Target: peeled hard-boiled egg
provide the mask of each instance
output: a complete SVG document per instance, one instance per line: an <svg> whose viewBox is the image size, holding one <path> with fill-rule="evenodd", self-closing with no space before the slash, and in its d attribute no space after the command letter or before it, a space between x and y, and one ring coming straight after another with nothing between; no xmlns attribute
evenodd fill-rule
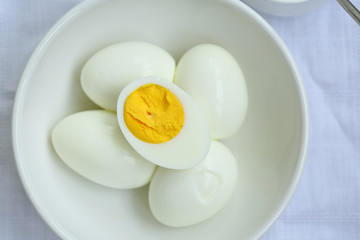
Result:
<svg viewBox="0 0 360 240"><path fill-rule="evenodd" d="M210 128L211 137L217 139L229 137L235 133L240 127L246 115L248 102L248 98L246 85L242 71L237 62L231 54L224 49L216 45L210 44L202 44L194 47L187 51L181 58L177 66L175 76L174 83L180 87L193 97L203 111Z"/></svg>
<svg viewBox="0 0 360 240"><path fill-rule="evenodd" d="M175 62L171 55L161 48L153 44L142 42L121 42L107 47L97 52L87 61L82 70L81 75L81 84L84 91L90 99L103 108L116 112L116 105L118 97L121 91L128 83L141 77L155 75L172 82L175 69Z"/></svg>
<svg viewBox="0 0 360 240"><path fill-rule="evenodd" d="M174 227L183 227L199 223L209 218L214 215L223 208L230 198L236 185L237 181L238 168L236 160L228 148L218 141L212 140L209 152L205 160L199 165L193 168L185 170L174 170L162 168L158 168L150 184L149 193L149 203L151 211L157 220L166 225Z"/></svg>
<svg viewBox="0 0 360 240"><path fill-rule="evenodd" d="M177 169L183 169L190 168L200 163L207 155L210 143L210 135L207 123L199 107L189 95L177 86L163 79L154 76L141 79L135 81L126 86L121 93L118 100L117 111L118 119L120 127L125 137L133 148L146 159L155 164L166 168Z"/></svg>
<svg viewBox="0 0 360 240"><path fill-rule="evenodd" d="M53 130L52 135L52 140L55 150L61 159L72 169L84 177L92 181L105 186L114 188L127 189L141 187L149 182L155 169L155 165L147 161L132 149L123 136L118 125L116 114L102 110L93 110L73 114L67 117L58 123Z"/></svg>

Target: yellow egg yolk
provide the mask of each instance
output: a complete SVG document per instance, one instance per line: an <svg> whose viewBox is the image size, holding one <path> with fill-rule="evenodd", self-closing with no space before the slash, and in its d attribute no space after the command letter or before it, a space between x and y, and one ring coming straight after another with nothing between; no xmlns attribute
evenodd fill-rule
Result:
<svg viewBox="0 0 360 240"><path fill-rule="evenodd" d="M126 100L124 106L124 120L131 133L137 138L148 143L163 143L168 141L175 137L181 130L184 124L184 113L183 106L175 95L169 90L156 84L147 84L140 87L130 94Z"/></svg>

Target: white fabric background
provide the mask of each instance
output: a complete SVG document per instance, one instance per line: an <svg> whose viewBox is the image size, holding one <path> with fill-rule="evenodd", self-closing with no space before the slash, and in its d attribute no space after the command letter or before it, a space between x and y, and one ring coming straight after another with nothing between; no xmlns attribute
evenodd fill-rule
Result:
<svg viewBox="0 0 360 240"><path fill-rule="evenodd" d="M342 9L335 0L332 0L317 10L303 16L291 18L283 18L264 16L281 36L293 54L302 75L307 92L310 109L311 132L308 158L302 179L293 199L278 221L262 239L290 240L325 239L360 239L360 28ZM37 44L55 21L81 0L0 0L0 240L28 240L59 239L38 215L29 201L21 185L15 165L11 143L11 119L13 100L21 74L28 59Z"/></svg>

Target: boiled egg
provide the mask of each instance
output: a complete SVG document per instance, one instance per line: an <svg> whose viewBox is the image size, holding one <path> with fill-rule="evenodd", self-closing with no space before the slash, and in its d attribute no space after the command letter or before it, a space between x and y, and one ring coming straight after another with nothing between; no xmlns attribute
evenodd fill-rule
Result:
<svg viewBox="0 0 360 240"><path fill-rule="evenodd" d="M218 141L212 140L209 152L205 160L199 165L193 168L185 170L174 170L163 168L158 168L150 184L149 193L149 203L151 211L155 218L163 224L173 227L183 227L193 225L201 222L211 217L221 210L226 205L232 194L237 182L238 168L237 163L233 155L228 148Z"/></svg>
<svg viewBox="0 0 360 240"><path fill-rule="evenodd" d="M121 91L128 83L141 77L155 75L163 78L171 82L173 78L175 67L175 62L172 56L160 47L149 43L141 42L122 42L107 47L94 54L85 64L81 72L81 84L84 91L91 100L103 108L116 112L116 105L118 97Z"/></svg>
<svg viewBox="0 0 360 240"><path fill-rule="evenodd" d="M52 142L56 152L66 165L84 177L96 183L109 187L123 189L127 189L141 187L149 182L155 170L155 165L146 160L133 150L124 137L118 125L116 114L102 110L93 110L73 114L60 121L55 127L52 132Z"/></svg>
<svg viewBox="0 0 360 240"><path fill-rule="evenodd" d="M210 135L208 126L200 108L189 95L177 86L161 78L153 76L139 79L126 86L120 94L117 106L117 114L120 127L125 137L132 147L142 156L149 161L155 164L166 168L177 169L184 169L193 167L203 161L208 152L210 141Z"/></svg>
<svg viewBox="0 0 360 240"><path fill-rule="evenodd" d="M246 83L241 69L235 58L226 50L219 46L211 44L202 44L194 47L187 51L181 58L177 66L174 81L174 83L178 85L194 99L203 111L209 126L212 138L219 139L229 137L235 133L240 127L245 118L248 102L248 97Z"/></svg>

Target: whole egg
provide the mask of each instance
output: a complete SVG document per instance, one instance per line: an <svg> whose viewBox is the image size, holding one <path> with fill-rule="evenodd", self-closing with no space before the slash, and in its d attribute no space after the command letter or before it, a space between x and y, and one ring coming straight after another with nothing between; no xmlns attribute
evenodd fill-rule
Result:
<svg viewBox="0 0 360 240"><path fill-rule="evenodd" d="M175 61L171 55L161 48L150 43L142 42L121 42L102 49L93 55L85 64L81 72L81 84L84 91L91 100L103 108L116 112L116 105L118 97L123 88L130 82L142 77L155 75L172 82L175 68Z"/></svg>
<svg viewBox="0 0 360 240"><path fill-rule="evenodd" d="M219 46L211 44L202 44L194 47L187 51L181 58L177 66L175 76L174 83L179 86L192 97L198 103L204 114L209 125L211 137L216 139L227 138L234 134L240 127L245 118L248 102L248 95L245 80L241 69L235 58L227 51L223 48Z"/></svg>
<svg viewBox="0 0 360 240"><path fill-rule="evenodd" d="M183 227L199 223L211 217L221 210L229 200L236 185L237 181L238 168L236 160L228 148L214 139L211 143L209 152L205 160L199 165L193 168L185 170L173 170L159 167L156 172L150 184L149 193L149 203L151 211L157 220L166 225L174 227Z"/></svg>
<svg viewBox="0 0 360 240"><path fill-rule="evenodd" d="M65 164L84 177L92 181L105 186L114 188L127 189L141 187L149 182L155 169L155 165L147 161L131 148L123 136L118 125L116 114L102 110L93 110L73 114L60 121L53 130L52 135L52 142L56 152Z"/></svg>

